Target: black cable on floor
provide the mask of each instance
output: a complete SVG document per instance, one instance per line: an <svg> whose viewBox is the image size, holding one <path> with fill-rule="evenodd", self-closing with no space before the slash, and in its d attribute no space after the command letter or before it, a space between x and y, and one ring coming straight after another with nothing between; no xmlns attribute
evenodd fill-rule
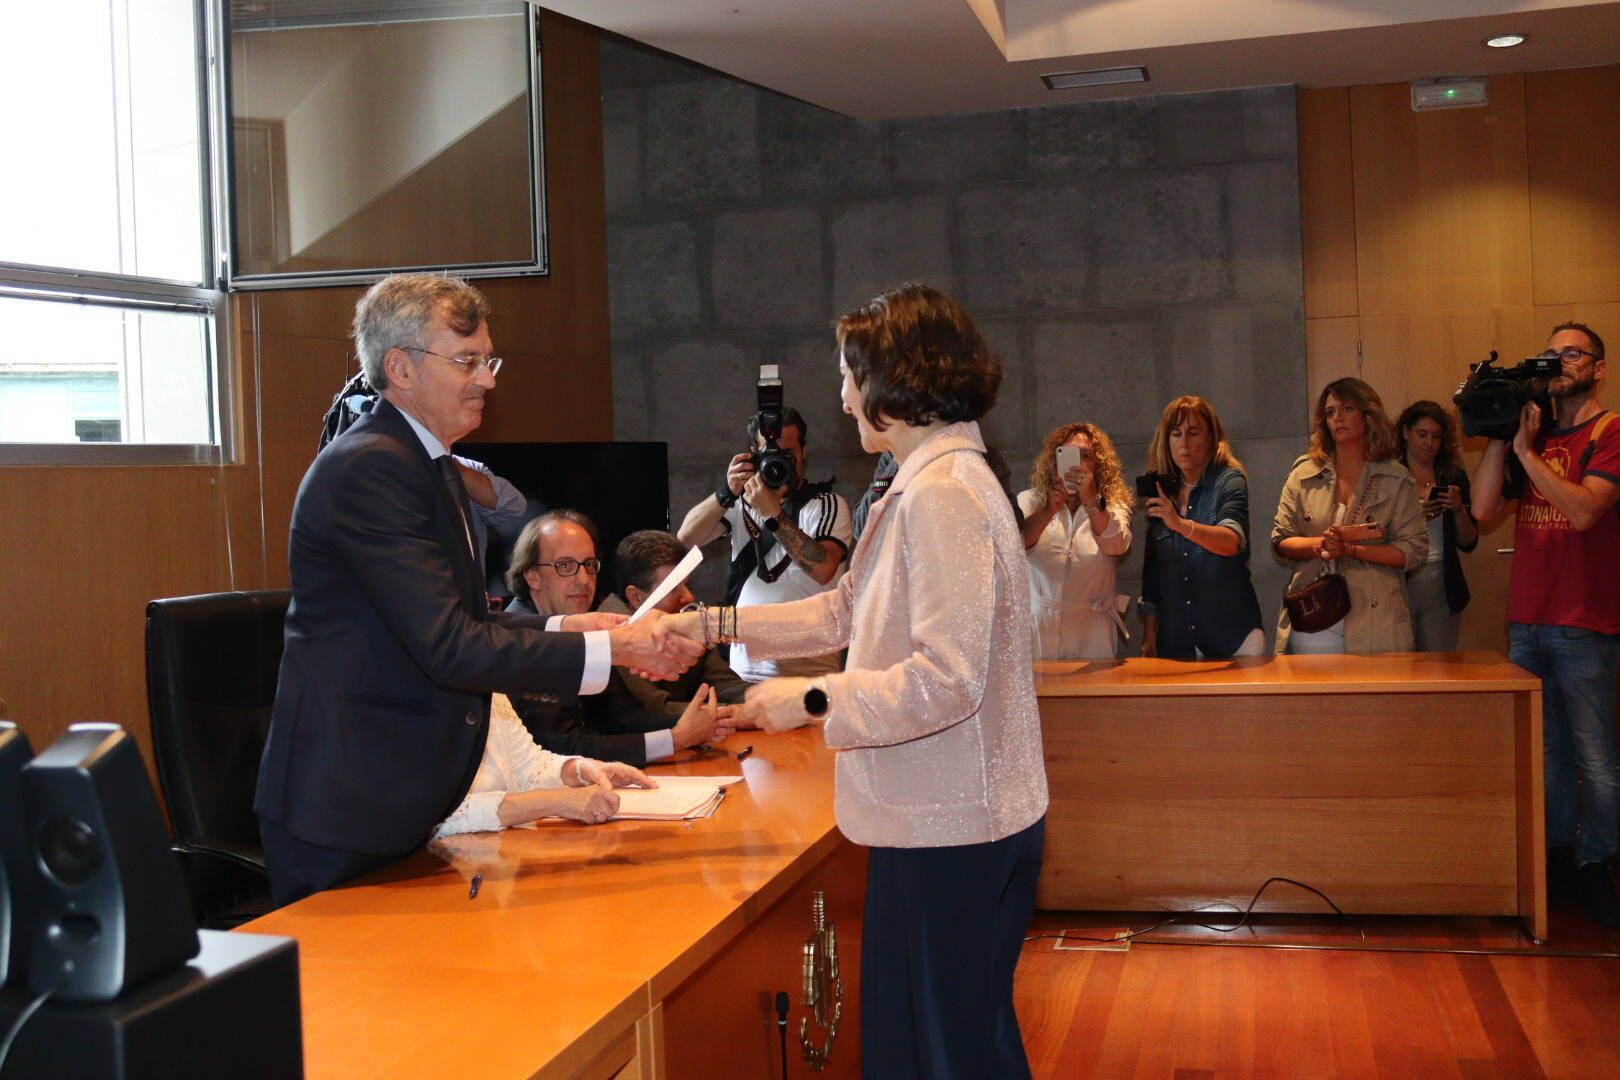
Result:
<svg viewBox="0 0 1620 1080"><path fill-rule="evenodd" d="M1221 933L1233 933L1247 924L1259 899L1270 885L1279 882L1293 885L1311 892L1323 900L1341 917L1357 930L1364 943L1366 939L1365 930L1351 918L1326 894L1312 886L1287 877L1273 876L1265 881L1256 891L1236 923L1228 927L1185 918L1186 913L1178 913L1152 926L1139 930L1131 931L1113 938L1100 938L1067 933L1029 935L1024 938L1025 942L1053 938L1062 940L1083 941L1110 944L1130 940L1176 923L1198 927ZM1209 912L1221 907L1237 907L1225 903L1207 905L1192 909L1191 912Z"/></svg>

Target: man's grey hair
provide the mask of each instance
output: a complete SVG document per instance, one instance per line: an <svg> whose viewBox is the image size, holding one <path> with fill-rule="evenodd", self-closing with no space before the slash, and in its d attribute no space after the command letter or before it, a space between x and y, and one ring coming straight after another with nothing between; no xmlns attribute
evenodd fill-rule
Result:
<svg viewBox="0 0 1620 1080"><path fill-rule="evenodd" d="M356 304L353 332L363 373L372 389L379 392L389 387L383 359L391 348L422 348L429 323L437 313L451 330L462 336L471 336L488 317L490 304L478 290L461 279L431 274L394 274L373 285Z"/></svg>

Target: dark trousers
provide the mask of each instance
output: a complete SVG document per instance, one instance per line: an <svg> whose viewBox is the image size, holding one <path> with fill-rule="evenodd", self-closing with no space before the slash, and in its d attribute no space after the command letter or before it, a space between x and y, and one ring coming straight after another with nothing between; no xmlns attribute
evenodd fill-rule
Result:
<svg viewBox="0 0 1620 1080"><path fill-rule="evenodd" d="M260 829L273 901L277 907L285 906L319 891L338 885L396 861L402 856L380 856L325 847L302 840L279 826L260 817Z"/></svg>
<svg viewBox="0 0 1620 1080"><path fill-rule="evenodd" d="M1034 904L1044 836L1044 818L1023 831L992 843L921 849L871 848L869 854L861 959L861 1030L863 1075L874 1080L1012 1078L1031 1076L1013 1004L1013 976Z"/></svg>

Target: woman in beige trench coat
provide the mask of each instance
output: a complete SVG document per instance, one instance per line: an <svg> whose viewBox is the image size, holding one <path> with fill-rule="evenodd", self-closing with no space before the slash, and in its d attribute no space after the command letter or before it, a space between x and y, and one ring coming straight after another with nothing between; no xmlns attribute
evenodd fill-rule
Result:
<svg viewBox="0 0 1620 1080"><path fill-rule="evenodd" d="M1286 606L1279 614L1276 653L1369 653L1411 651L1414 640L1405 587L1405 572L1421 564L1427 554L1427 533L1413 480L1396 458L1396 434L1375 390L1358 378L1342 378L1325 386L1316 403L1309 452L1296 462L1282 490L1270 539L1278 556L1298 564L1287 587L1290 592L1312 582L1328 564L1345 577L1350 597L1350 614L1333 627L1313 634L1295 633L1290 626ZM1345 525L1376 521L1383 529L1382 540L1357 542L1344 537Z"/></svg>

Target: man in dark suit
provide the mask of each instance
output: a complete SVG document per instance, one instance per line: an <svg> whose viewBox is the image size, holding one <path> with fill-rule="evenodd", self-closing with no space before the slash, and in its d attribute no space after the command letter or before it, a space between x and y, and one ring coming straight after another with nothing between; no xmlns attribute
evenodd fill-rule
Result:
<svg viewBox="0 0 1620 1080"><path fill-rule="evenodd" d="M614 662L666 677L680 673L702 654L702 645L665 633L655 620L628 625L599 614L554 619L490 614L470 524L471 509L448 448L480 424L483 404L502 362L493 352L483 295L459 280L415 274L393 276L372 287L357 305L354 332L366 379L381 396L377 405L318 455L300 486L293 513L289 557L292 590L278 690L255 798L274 898L283 904L363 874L415 850L467 793L485 749L491 691L546 693L567 701L602 690Z"/></svg>

